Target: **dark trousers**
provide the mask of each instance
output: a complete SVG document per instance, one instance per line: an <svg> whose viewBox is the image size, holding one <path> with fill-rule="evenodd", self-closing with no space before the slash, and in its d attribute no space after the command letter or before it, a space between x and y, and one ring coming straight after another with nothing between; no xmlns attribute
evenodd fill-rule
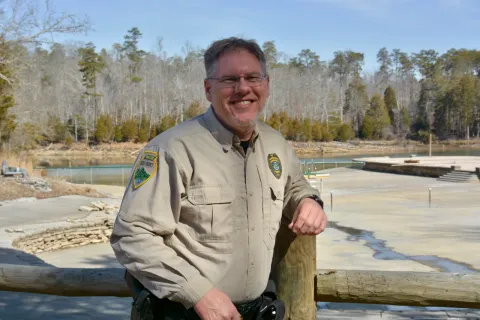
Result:
<svg viewBox="0 0 480 320"><path fill-rule="evenodd" d="M165 299L159 299L153 298L152 303L152 311L154 320L200 320L199 316L196 313L193 308L187 310L182 304ZM262 301L262 297L248 303L240 305L236 305L237 309L241 315L243 320L258 320L259 312Z"/></svg>

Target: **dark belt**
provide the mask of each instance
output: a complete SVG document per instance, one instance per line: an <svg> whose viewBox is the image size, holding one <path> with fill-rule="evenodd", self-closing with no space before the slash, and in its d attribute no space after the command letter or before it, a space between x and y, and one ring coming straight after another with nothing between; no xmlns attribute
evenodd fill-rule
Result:
<svg viewBox="0 0 480 320"><path fill-rule="evenodd" d="M167 299L159 299L152 295L151 298L152 318L144 317L138 319L164 319L171 320L175 319L190 320L199 320L198 316L192 308L187 310L180 303L171 301ZM242 318L242 320L257 320L259 311L263 300L262 296L252 301L240 304L234 304Z"/></svg>
<svg viewBox="0 0 480 320"><path fill-rule="evenodd" d="M261 295L260 297L254 300L240 304L234 304L240 314L244 320L252 319L256 316L260 309L263 299Z"/></svg>

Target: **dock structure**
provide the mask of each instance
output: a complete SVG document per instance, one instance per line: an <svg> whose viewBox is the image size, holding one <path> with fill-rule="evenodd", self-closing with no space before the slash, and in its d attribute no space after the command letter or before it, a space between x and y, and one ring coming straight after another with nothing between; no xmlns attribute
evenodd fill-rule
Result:
<svg viewBox="0 0 480 320"><path fill-rule="evenodd" d="M476 156L426 156L418 157L414 155L408 158L402 157L378 157L358 158L353 160L356 162L364 162L363 170L392 173L438 178L443 181L458 182L480 182L480 157Z"/></svg>

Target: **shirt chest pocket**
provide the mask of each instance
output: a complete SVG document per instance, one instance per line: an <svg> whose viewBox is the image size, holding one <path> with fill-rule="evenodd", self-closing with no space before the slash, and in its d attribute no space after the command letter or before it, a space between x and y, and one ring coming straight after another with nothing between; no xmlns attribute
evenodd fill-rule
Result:
<svg viewBox="0 0 480 320"><path fill-rule="evenodd" d="M200 242L232 242L233 226L233 202L235 198L235 193L232 186L228 184L222 184L220 185L204 185L191 188L187 193L187 203L182 214L186 221L184 221L189 227L189 233L194 239Z"/></svg>
<svg viewBox="0 0 480 320"><path fill-rule="evenodd" d="M264 242L268 249L273 249L274 247L276 236L280 226L284 204L284 191L283 187L275 183L271 183L265 191L267 195L264 199L265 203L264 210Z"/></svg>

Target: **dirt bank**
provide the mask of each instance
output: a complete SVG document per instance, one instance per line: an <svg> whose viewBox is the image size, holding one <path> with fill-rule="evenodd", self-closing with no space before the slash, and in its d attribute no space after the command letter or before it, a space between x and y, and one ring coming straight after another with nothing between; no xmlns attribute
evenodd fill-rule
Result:
<svg viewBox="0 0 480 320"><path fill-rule="evenodd" d="M35 198L40 199L53 198L68 195L81 195L96 198L105 197L105 193L99 192L92 186L86 186L78 185L58 180L33 177L24 179L22 178L12 178L0 177L0 201L11 200L22 198Z"/></svg>
<svg viewBox="0 0 480 320"><path fill-rule="evenodd" d="M411 140L397 141L362 141L358 140L349 142L289 142L295 150L298 156L310 156L322 154L327 157L330 156L363 154L388 153L402 153L425 152L429 150L429 146L420 142ZM439 141L432 144L432 151L436 151L452 149L480 149L480 139L465 141Z"/></svg>
<svg viewBox="0 0 480 320"><path fill-rule="evenodd" d="M347 154L377 153L392 152L416 152L429 150L427 145L417 141L406 140L402 141L364 141L356 140L349 142L289 142L296 151L299 156L318 154L330 155ZM69 148L62 144L52 144L45 148L41 148L28 152L36 157L48 157L59 156L66 157L111 158L122 158L130 163L135 158L139 150L146 144L134 143L117 143L101 144L89 147L83 143L78 143ZM463 148L480 149L480 139L471 139L473 140L437 141L432 144L432 150L443 150L447 148Z"/></svg>

